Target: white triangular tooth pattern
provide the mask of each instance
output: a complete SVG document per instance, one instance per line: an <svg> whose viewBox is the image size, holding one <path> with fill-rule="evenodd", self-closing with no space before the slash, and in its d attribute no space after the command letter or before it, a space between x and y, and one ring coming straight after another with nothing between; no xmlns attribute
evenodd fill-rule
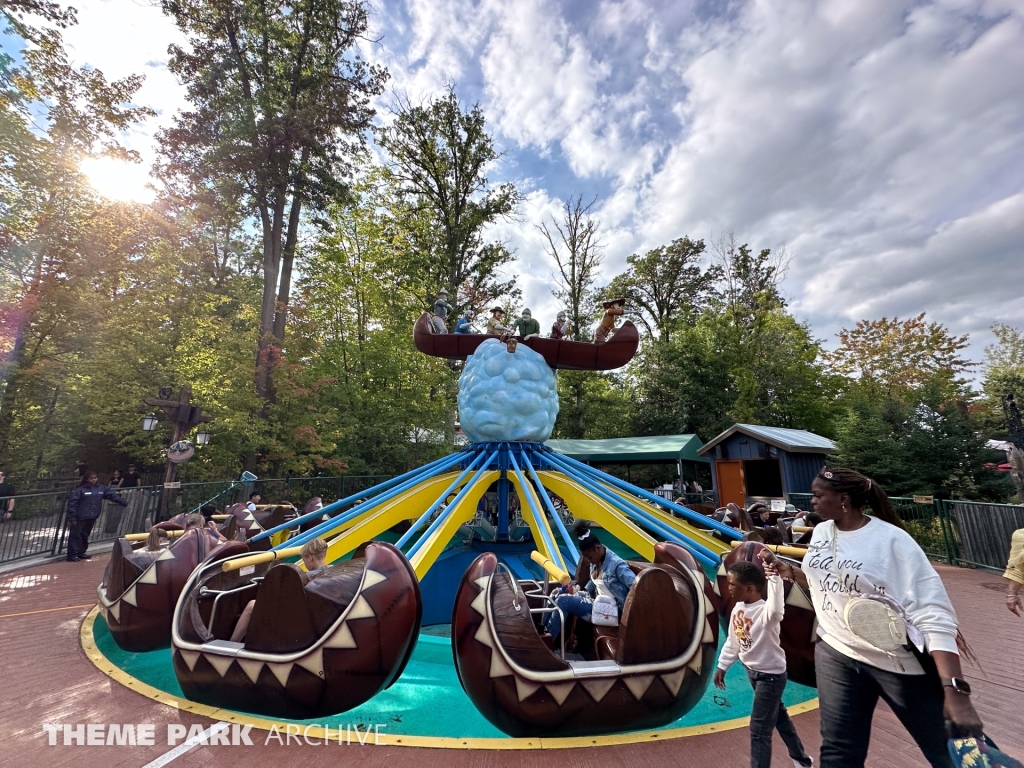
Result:
<svg viewBox="0 0 1024 768"><path fill-rule="evenodd" d="M571 682L547 684L545 687L560 707L569 695L575 686L575 681L569 681Z"/></svg>
<svg viewBox="0 0 1024 768"><path fill-rule="evenodd" d="M479 626L477 631L474 636L474 638L483 644L493 649L494 645L489 629L486 622L482 622Z"/></svg>
<svg viewBox="0 0 1024 768"><path fill-rule="evenodd" d="M263 667L264 662L256 660L237 658L235 660L239 665L253 684L256 684Z"/></svg>
<svg viewBox="0 0 1024 768"><path fill-rule="evenodd" d="M690 662L685 666L695 672L697 675L701 675L702 663L702 653L698 651Z"/></svg>
<svg viewBox="0 0 1024 768"><path fill-rule="evenodd" d="M346 618L347 622L354 619L372 618L377 617L372 608L363 596L359 593Z"/></svg>
<svg viewBox="0 0 1024 768"><path fill-rule="evenodd" d="M356 649L358 646L350 629L347 624L343 622L330 638L324 643L323 647L331 649Z"/></svg>
<svg viewBox="0 0 1024 768"><path fill-rule="evenodd" d="M494 678L507 676L513 674L512 670L505 661L502 655L497 648L493 648L491 654L491 659L489 671L489 677Z"/></svg>
<svg viewBox="0 0 1024 768"><path fill-rule="evenodd" d="M234 659L230 657L225 657L214 654L205 654L206 659L217 671L222 678L225 676Z"/></svg>
<svg viewBox="0 0 1024 768"><path fill-rule="evenodd" d="M179 649L178 651L184 661L188 667L190 671L194 671L195 666L199 657L201 654L198 652Z"/></svg>
<svg viewBox="0 0 1024 768"><path fill-rule="evenodd" d="M481 591L471 603L469 606L482 616L485 615L486 607L486 592Z"/></svg>
<svg viewBox="0 0 1024 768"><path fill-rule="evenodd" d="M709 622L705 621L704 624L704 631L701 642L704 643L714 642L716 638L715 638L713 633Z"/></svg>
<svg viewBox="0 0 1024 768"><path fill-rule="evenodd" d="M155 564L151 564L143 573L138 580L138 583L143 584L158 584L157 570Z"/></svg>
<svg viewBox="0 0 1024 768"><path fill-rule="evenodd" d="M296 663L313 674L321 678L325 678L322 647L318 647L315 651L299 659Z"/></svg>
<svg viewBox="0 0 1024 768"><path fill-rule="evenodd" d="M380 573L367 568L364 575L363 585L362 589L366 590L375 586L388 580L388 577Z"/></svg>
<svg viewBox="0 0 1024 768"><path fill-rule="evenodd" d="M686 666L672 673L661 675L661 679L666 686L673 697L677 696L686 672ZM698 653L697 660L700 658Z"/></svg>
<svg viewBox="0 0 1024 768"><path fill-rule="evenodd" d="M121 599L133 607L137 607L136 587L137 586L133 584L124 594Z"/></svg>
<svg viewBox="0 0 1024 768"><path fill-rule="evenodd" d="M523 701L535 692L541 687L540 684L534 683L523 679L517 675L514 678L519 702Z"/></svg>
<svg viewBox="0 0 1024 768"><path fill-rule="evenodd" d="M168 548L163 551L156 561L157 562L168 560L174 560L175 556L172 550Z"/></svg>
<svg viewBox="0 0 1024 768"><path fill-rule="evenodd" d="M641 675L639 676L633 676L624 678L624 682L637 700L640 700L646 692L654 678L654 675Z"/></svg>
<svg viewBox="0 0 1024 768"><path fill-rule="evenodd" d="M814 607L810 600L800 585L794 583L785 601L786 605L807 610L813 611Z"/></svg>
<svg viewBox="0 0 1024 768"><path fill-rule="evenodd" d="M116 622L120 623L119 613L120 615L120 600L114 602L110 605L109 610L110 613L114 618Z"/></svg>
<svg viewBox="0 0 1024 768"><path fill-rule="evenodd" d="M282 687L287 687L287 684L293 665L292 663L280 664L282 663L268 663L267 665Z"/></svg>
<svg viewBox="0 0 1024 768"><path fill-rule="evenodd" d="M473 581L481 590L486 590L488 584L490 580L491 576L479 577Z"/></svg>
<svg viewBox="0 0 1024 768"><path fill-rule="evenodd" d="M720 564L717 572L717 576L723 577L727 576L727 571L723 560Z"/></svg>
<svg viewBox="0 0 1024 768"><path fill-rule="evenodd" d="M587 692L599 703L614 685L617 679L615 676L610 678L601 678L585 679L580 681Z"/></svg>

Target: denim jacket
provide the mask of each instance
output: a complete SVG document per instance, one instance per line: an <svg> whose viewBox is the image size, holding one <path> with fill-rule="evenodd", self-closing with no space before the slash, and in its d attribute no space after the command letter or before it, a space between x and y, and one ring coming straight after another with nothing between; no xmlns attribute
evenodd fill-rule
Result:
<svg viewBox="0 0 1024 768"><path fill-rule="evenodd" d="M606 547L606 551L599 578L603 579L604 583L616 601L620 615L624 607L624 602L635 579L635 575L625 561ZM597 593L596 585L592 578L585 587L592 597L596 597ZM592 575L594 568L593 563L589 567Z"/></svg>

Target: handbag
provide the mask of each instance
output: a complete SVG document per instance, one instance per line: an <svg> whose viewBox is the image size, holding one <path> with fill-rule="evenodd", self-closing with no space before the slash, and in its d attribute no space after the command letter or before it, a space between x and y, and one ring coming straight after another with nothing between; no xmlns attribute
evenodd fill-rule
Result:
<svg viewBox="0 0 1024 768"><path fill-rule="evenodd" d="M593 579L598 593L592 604L591 623L597 626L619 626L618 607L617 603L606 587L602 579Z"/></svg>
<svg viewBox="0 0 1024 768"><path fill-rule="evenodd" d="M997 746L986 735L981 738L951 738L948 742L948 750L956 768L1024 768L1024 764L999 750Z"/></svg>

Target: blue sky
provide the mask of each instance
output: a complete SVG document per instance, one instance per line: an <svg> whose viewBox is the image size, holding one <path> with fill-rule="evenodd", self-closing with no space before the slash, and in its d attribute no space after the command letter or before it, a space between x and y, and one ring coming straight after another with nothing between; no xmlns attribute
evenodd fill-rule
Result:
<svg viewBox="0 0 1024 768"><path fill-rule="evenodd" d="M608 278L621 271L627 256L683 236L710 239L729 229L756 248L785 244L793 262L784 288L799 319L809 320L816 335L833 342L835 331L860 319L928 312L929 316L973 337L972 355L979 360L993 321L1024 326L1024 9L1019 0L873 0L686 2L508 0L373 0L371 23L380 43L365 45L365 56L388 66L394 88L416 99L430 97L452 81L463 101L480 103L505 157L490 173L492 181L514 180L528 195L518 220L495 229L517 252L525 301L545 324L555 313L548 277L552 269L536 225L558 212L562 199L576 192L597 200ZM182 92L165 68L167 44L180 39L172 23L143 0L89 0L78 4L80 25L65 34L78 63L93 64L112 77L142 71L148 79L139 99L162 113L128 141L151 158L152 134L182 106Z"/></svg>

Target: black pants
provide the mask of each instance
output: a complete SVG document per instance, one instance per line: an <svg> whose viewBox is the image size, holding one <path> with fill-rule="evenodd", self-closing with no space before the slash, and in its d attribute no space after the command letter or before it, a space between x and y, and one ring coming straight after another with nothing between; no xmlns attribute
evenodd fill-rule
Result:
<svg viewBox="0 0 1024 768"><path fill-rule="evenodd" d="M787 673L771 674L747 669L747 676L754 690L754 699L750 717L751 759L750 764L752 768L769 768L771 763L772 743L773 732L777 729L787 747L790 759L805 765L810 765L810 760L805 751L795 727L782 701L782 696L787 683Z"/></svg>
<svg viewBox="0 0 1024 768"><path fill-rule="evenodd" d="M821 752L821 768L862 768L867 755L874 711L879 697L885 700L915 741L933 768L953 768L945 736L944 699L941 683L935 674L917 675L897 674L851 659L822 641L816 644L815 659L819 696L822 743Z"/></svg>
<svg viewBox="0 0 1024 768"><path fill-rule="evenodd" d="M89 519L78 519L72 522L68 532L67 551L67 555L68 559L80 557L86 552L88 545L88 538L96 519Z"/></svg>

